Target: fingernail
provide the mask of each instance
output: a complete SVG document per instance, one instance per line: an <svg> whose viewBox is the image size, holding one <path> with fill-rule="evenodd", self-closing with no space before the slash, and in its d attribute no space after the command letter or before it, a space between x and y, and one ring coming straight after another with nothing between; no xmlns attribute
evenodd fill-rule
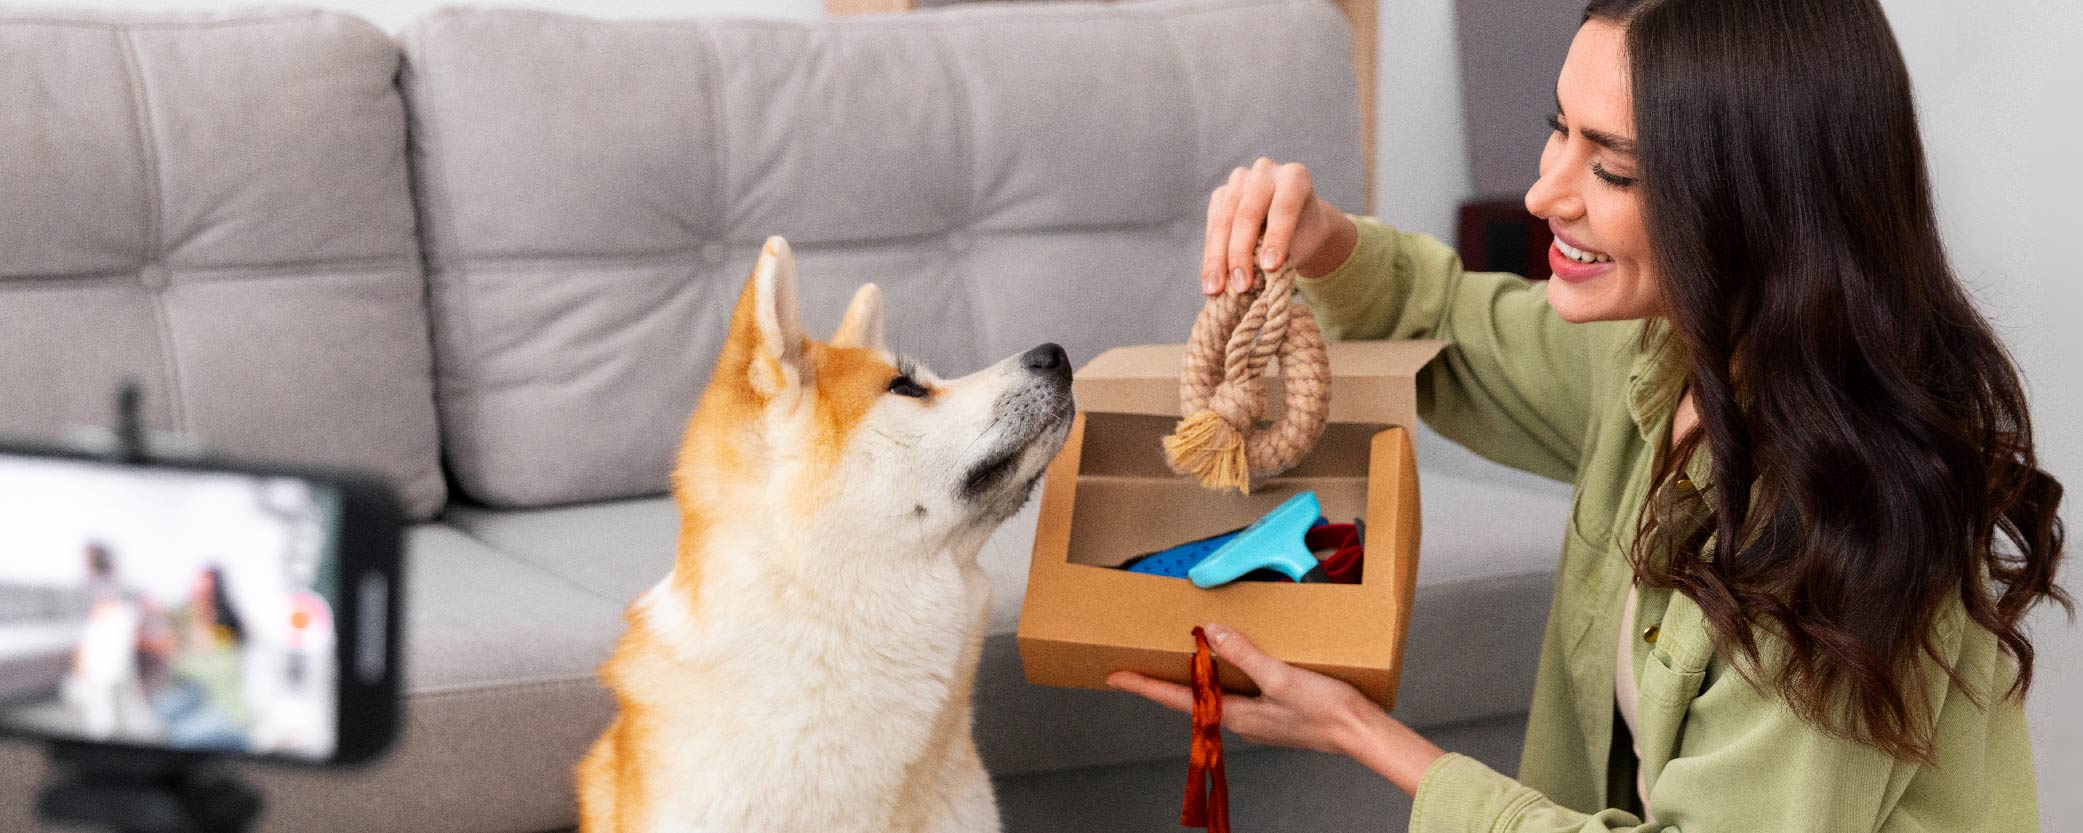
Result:
<svg viewBox="0 0 2083 833"><path fill-rule="evenodd" d="M1277 249L1267 249L1260 252L1260 267L1269 272L1278 268L1282 260L1282 253Z"/></svg>
<svg viewBox="0 0 2083 833"><path fill-rule="evenodd" d="M1208 636L1211 642L1215 644L1220 644L1228 638L1230 634L1229 630L1219 625L1209 624L1203 626L1203 630Z"/></svg>
<svg viewBox="0 0 2083 833"><path fill-rule="evenodd" d="M1233 269L1231 275L1231 288L1233 291L1242 292L1248 289L1248 279L1245 270L1240 267Z"/></svg>
<svg viewBox="0 0 2083 833"><path fill-rule="evenodd" d="M1202 274L1202 293L1211 295L1219 293L1221 288L1221 281L1217 272L1209 271Z"/></svg>

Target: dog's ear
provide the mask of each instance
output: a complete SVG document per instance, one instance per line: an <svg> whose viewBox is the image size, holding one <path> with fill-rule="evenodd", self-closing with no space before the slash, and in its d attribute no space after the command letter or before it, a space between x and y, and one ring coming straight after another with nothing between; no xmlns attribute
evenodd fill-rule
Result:
<svg viewBox="0 0 2083 833"><path fill-rule="evenodd" d="M880 352L885 350L883 331L883 311L882 296L877 285L870 283L861 286L854 296L831 342L832 346L862 348Z"/></svg>
<svg viewBox="0 0 2083 833"><path fill-rule="evenodd" d="M733 320L731 339L744 357L744 368L753 389L762 396L772 397L803 384L805 340L799 317L795 265L790 247L782 237L774 236L765 241L751 278L741 295Z"/></svg>

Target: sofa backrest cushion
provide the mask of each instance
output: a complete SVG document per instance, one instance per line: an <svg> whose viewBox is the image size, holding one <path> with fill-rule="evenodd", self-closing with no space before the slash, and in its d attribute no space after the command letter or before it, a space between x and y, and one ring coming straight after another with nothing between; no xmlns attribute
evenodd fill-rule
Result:
<svg viewBox="0 0 2083 833"><path fill-rule="evenodd" d="M23 10L0 19L0 246L0 434L50 442L76 426L107 426L121 379L140 381L151 427L189 434L208 450L234 457L371 469L397 484L415 516L432 516L443 504L424 287L408 179L403 104L394 83L400 57L392 39L357 18L292 9L225 16L139 16Z"/></svg>
<svg viewBox="0 0 2083 833"><path fill-rule="evenodd" d="M1320 0L1167 0L1135 4L1019 4L793 23L736 20L604 21L518 10L448 10L420 19L402 34L432 294L440 408L450 469L463 492L492 505L527 506L658 492L762 239L784 234L797 252L805 326L827 336L859 283L883 285L892 347L917 355L944 375L964 373L1046 340L1062 343L1077 363L1119 344L1183 339L1202 301L1196 290L1207 195L1232 169L1263 155L1310 164L1323 194L1356 210L1363 185L1348 30L1338 12Z"/></svg>

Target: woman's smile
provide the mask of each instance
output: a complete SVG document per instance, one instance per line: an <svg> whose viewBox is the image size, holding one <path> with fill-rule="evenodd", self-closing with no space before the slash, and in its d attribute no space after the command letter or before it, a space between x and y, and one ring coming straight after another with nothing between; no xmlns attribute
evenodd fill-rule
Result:
<svg viewBox="0 0 2083 833"><path fill-rule="evenodd" d="M1556 112L1548 120L1550 132L1541 157L1540 176L1525 195L1527 211L1547 220L1555 238L1546 254L1554 280L1545 283L1548 300L1562 320L1576 322L1641 319L1663 313L1663 305L1640 198L1629 59L1624 28L1595 18L1582 26L1573 41L1556 83Z"/></svg>
<svg viewBox="0 0 2083 833"><path fill-rule="evenodd" d="M1555 238L1548 252L1551 270L1556 278L1572 282L1583 282L1607 273L1614 268L1614 261L1611 255L1589 247L1564 232L1557 221L1550 219L1550 226Z"/></svg>

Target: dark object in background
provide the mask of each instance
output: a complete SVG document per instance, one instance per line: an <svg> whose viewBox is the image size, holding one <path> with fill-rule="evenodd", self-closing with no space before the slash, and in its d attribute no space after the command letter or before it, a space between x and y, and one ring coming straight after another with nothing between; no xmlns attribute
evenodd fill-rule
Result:
<svg viewBox="0 0 2083 833"><path fill-rule="evenodd" d="M192 754L169 751L127 749L59 741L50 748L53 775L37 799L37 814L42 821L110 830L119 833L245 833L263 810L260 795L219 766L220 762Z"/></svg>
<svg viewBox="0 0 2083 833"><path fill-rule="evenodd" d="M1465 268L1473 271L1504 272L1520 275L1530 280L1546 280L1552 275L1546 255L1554 237L1545 221L1527 212L1521 199L1513 198L1464 203L1458 210L1456 246Z"/></svg>

